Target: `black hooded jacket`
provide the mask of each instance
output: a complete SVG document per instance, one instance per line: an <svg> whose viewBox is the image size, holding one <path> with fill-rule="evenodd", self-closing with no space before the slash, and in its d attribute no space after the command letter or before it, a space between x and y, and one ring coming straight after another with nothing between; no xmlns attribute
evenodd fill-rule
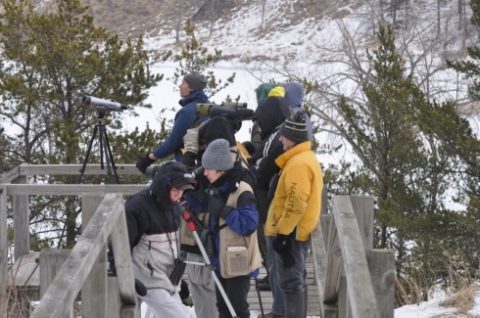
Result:
<svg viewBox="0 0 480 318"><path fill-rule="evenodd" d="M160 167L157 171L150 187L135 194L128 199L125 204L127 224L129 235L130 247L133 248L138 242L143 234L151 235L152 234L159 234L177 231L179 227L179 219L180 215L177 215L174 203L171 202L170 197L171 181L180 178L187 172L184 166L179 163L173 162L168 162Z"/></svg>

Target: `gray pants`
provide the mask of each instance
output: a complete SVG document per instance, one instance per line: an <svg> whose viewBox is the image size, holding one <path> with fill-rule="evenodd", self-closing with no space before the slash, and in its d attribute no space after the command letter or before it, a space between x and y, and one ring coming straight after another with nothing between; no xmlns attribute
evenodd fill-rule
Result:
<svg viewBox="0 0 480 318"><path fill-rule="evenodd" d="M215 285L210 269L204 266L191 264L187 264L186 271L189 282L189 289L192 297L193 303L197 318L218 318L218 312L216 304L216 298ZM191 253L187 253L187 261L204 262L203 257L200 255Z"/></svg>

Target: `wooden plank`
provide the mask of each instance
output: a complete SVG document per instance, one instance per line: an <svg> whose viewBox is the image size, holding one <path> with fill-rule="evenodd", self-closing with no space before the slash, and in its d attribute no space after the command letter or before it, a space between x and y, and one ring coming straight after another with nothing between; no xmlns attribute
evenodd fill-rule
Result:
<svg viewBox="0 0 480 318"><path fill-rule="evenodd" d="M6 190L4 187L0 187L0 318L7 318L8 306L7 283L8 257L8 248L7 225L7 199Z"/></svg>
<svg viewBox="0 0 480 318"><path fill-rule="evenodd" d="M39 259L40 253L31 251L29 254L21 256L20 258L16 259L12 267L12 275L9 275L8 280L8 285L14 285L17 287L31 287L36 288L40 286L39 271Z"/></svg>
<svg viewBox="0 0 480 318"><path fill-rule="evenodd" d="M394 318L394 305L395 271L395 258L393 250L374 249L367 251L367 259L369 268L372 278L372 282L378 306L379 316L383 318Z"/></svg>
<svg viewBox="0 0 480 318"><path fill-rule="evenodd" d="M131 260L130 245L128 237L128 232L124 207L122 205L122 213L118 217L116 225L113 230L111 236L115 265L117 273L120 296L123 305L136 305L136 293L134 289L134 282L133 269Z"/></svg>
<svg viewBox="0 0 480 318"><path fill-rule="evenodd" d="M340 280L340 275L342 271L342 260L335 220L331 214L330 216L328 233L327 250L327 263L324 299L325 304L333 304L337 302Z"/></svg>
<svg viewBox="0 0 480 318"><path fill-rule="evenodd" d="M333 215L337 226L338 234L347 282L347 287L348 297L352 312L352 318L358 318L368 317L371 318L378 318L378 307L373 290L371 278L367 263L365 250L360 232L349 196L336 196L333 202Z"/></svg>
<svg viewBox="0 0 480 318"><path fill-rule="evenodd" d="M31 316L33 318L53 318L65 316L68 312L67 308L72 304L91 270L94 262L96 260L107 240L108 236L117 222L119 215L123 213L123 201L120 195L111 194L107 194L71 252L70 256L67 260L41 300L38 306Z"/></svg>
<svg viewBox="0 0 480 318"><path fill-rule="evenodd" d="M0 183L11 183L12 181L20 176L20 170L19 166L18 166L3 174L2 175L0 179Z"/></svg>
<svg viewBox="0 0 480 318"><path fill-rule="evenodd" d="M40 299L45 294L48 289L50 285L54 280L61 267L62 267L69 255L71 250L61 249L45 249L40 252L39 259L40 265ZM68 309L68 310L64 317L74 318L73 309L73 304Z"/></svg>
<svg viewBox="0 0 480 318"><path fill-rule="evenodd" d="M103 185L85 184L40 184L36 185L32 184L25 185L5 184L6 190L8 195L82 195L95 194L100 192L103 193L113 193L132 194L144 189L148 186L145 185L131 184L107 184Z"/></svg>
<svg viewBox="0 0 480 318"><path fill-rule="evenodd" d="M374 198L370 196L350 196L350 197L354 211L360 231L364 244L364 248L367 250L373 248L373 232L374 210Z"/></svg>
<svg viewBox="0 0 480 318"><path fill-rule="evenodd" d="M311 243L312 249L313 271L314 272L315 286L316 284L318 295L318 303L320 307L320 312L324 313L323 312L324 290L325 283L326 279L327 267L327 254L325 246L325 242L323 236L323 231L321 228L321 223L320 221L313 233Z"/></svg>
<svg viewBox="0 0 480 318"><path fill-rule="evenodd" d="M14 253L15 259L19 258L20 256L28 254L30 251L29 213L29 199L28 195L13 195L13 209L14 231L14 244L15 248ZM13 179L13 183L20 184L27 184L27 180L26 176L20 176L14 180Z"/></svg>
<svg viewBox="0 0 480 318"><path fill-rule="evenodd" d="M22 164L18 167L20 175L28 175L32 176L39 175L80 175L80 170L83 164L62 164L40 165ZM141 175L141 173L135 166L135 164L125 164L115 164L118 175ZM106 167L102 170L99 163L93 163L91 164L87 164L84 175L106 175L107 173Z"/></svg>
<svg viewBox="0 0 480 318"><path fill-rule="evenodd" d="M81 312L83 317L96 318L104 318L106 314L106 310L107 298L106 294L107 282L107 276L106 272L107 268L106 259L106 245L104 244L100 251L100 253L91 270L81 290L82 299L81 306ZM89 222L97 209L103 200L104 194L99 192L94 195L86 195L82 196L82 230L85 230Z"/></svg>

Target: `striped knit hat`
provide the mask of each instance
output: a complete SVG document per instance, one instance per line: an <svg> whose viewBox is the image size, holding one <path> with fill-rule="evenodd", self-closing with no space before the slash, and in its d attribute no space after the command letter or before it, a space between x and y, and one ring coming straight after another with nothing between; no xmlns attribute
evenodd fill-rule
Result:
<svg viewBox="0 0 480 318"><path fill-rule="evenodd" d="M285 122L282 126L279 133L286 138L296 143L297 144L308 140L308 137L306 121L306 114L302 111L297 111L296 113L292 114L289 118L285 120Z"/></svg>

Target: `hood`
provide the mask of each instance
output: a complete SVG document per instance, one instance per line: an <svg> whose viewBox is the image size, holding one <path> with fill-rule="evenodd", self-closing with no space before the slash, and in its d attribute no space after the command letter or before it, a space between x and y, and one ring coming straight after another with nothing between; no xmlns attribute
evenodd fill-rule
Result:
<svg viewBox="0 0 480 318"><path fill-rule="evenodd" d="M179 103L182 107L192 102L208 103L208 98L204 92L202 91L193 91L192 93L187 96L183 97L179 102Z"/></svg>
<svg viewBox="0 0 480 318"><path fill-rule="evenodd" d="M257 98L257 106L262 105L265 100L268 96L269 93L271 89L278 85L276 85L272 83L262 83L255 89Z"/></svg>
<svg viewBox="0 0 480 318"><path fill-rule="evenodd" d="M255 110L255 117L261 130L262 135L262 139L267 137L280 125L281 125L290 114L290 111L284 99L280 97L269 97Z"/></svg>
<svg viewBox="0 0 480 318"><path fill-rule="evenodd" d="M199 136L200 144L205 146L214 140L222 138L227 140L230 146L235 146L236 142L233 127L229 120L222 116L218 116L212 118L206 122L200 127L199 132Z"/></svg>
<svg viewBox="0 0 480 318"><path fill-rule="evenodd" d="M304 96L304 85L298 82L286 82L288 83L283 83L282 85L285 89L285 100L288 106L292 108L296 107L300 107L302 104Z"/></svg>

